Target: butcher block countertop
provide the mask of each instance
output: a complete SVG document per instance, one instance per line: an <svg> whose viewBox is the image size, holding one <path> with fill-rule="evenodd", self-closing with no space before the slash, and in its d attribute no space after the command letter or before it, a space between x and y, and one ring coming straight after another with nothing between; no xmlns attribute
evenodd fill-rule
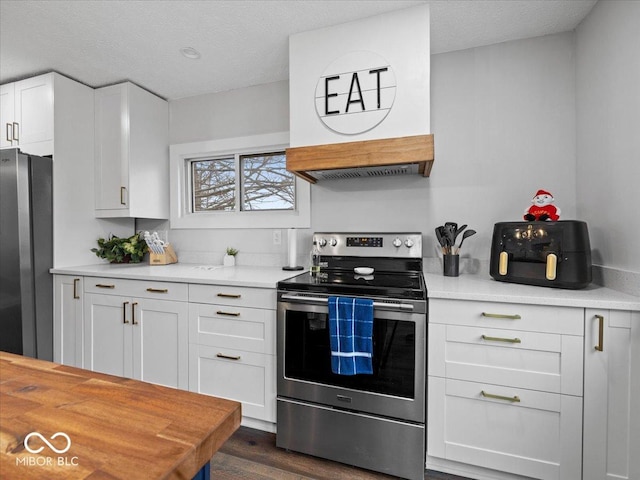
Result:
<svg viewBox="0 0 640 480"><path fill-rule="evenodd" d="M236 402L104 374L21 356L0 352L0 477L10 479L192 479L239 426L241 419L241 405Z"/></svg>

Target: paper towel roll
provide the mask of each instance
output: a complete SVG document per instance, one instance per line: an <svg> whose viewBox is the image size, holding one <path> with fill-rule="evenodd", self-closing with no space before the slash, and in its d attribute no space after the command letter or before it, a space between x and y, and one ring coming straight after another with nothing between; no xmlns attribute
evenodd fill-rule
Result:
<svg viewBox="0 0 640 480"><path fill-rule="evenodd" d="M288 231L288 267L295 267L297 262L297 230L291 227Z"/></svg>

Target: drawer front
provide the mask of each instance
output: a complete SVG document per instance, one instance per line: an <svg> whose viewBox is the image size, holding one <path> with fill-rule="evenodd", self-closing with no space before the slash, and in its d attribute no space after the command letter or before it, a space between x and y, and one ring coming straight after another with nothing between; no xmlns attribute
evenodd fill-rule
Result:
<svg viewBox="0 0 640 480"><path fill-rule="evenodd" d="M275 354L275 344L276 312L272 310L224 305L216 305L189 303L189 342L195 344L229 348L251 352L270 354Z"/></svg>
<svg viewBox="0 0 640 480"><path fill-rule="evenodd" d="M539 333L535 332L452 325L429 324L429 375L441 376L453 379L474 381L506 386L581 396L583 371L582 356L582 338L577 336Z"/></svg>
<svg viewBox="0 0 640 480"><path fill-rule="evenodd" d="M539 479L568 480L579 480L581 475L581 438L582 398L486 384L429 377L430 399L428 429L428 455L455 461ZM437 415L438 411L445 414Z"/></svg>
<svg viewBox="0 0 640 480"><path fill-rule="evenodd" d="M190 391L238 401L242 403L242 416L254 418L269 422L275 422L276 416L276 401L275 356L239 351L227 348L221 348L197 345L190 345L189 378Z"/></svg>
<svg viewBox="0 0 640 480"><path fill-rule="evenodd" d="M271 289L217 285L216 285L191 284L189 287L189 302L245 307L262 308L276 310L276 293L275 289Z"/></svg>
<svg viewBox="0 0 640 480"><path fill-rule="evenodd" d="M140 280L119 279L104 277L85 277L84 291L88 293L93 293L124 296L138 298L146 298L163 300L188 301L188 285L183 283L163 282Z"/></svg>
<svg viewBox="0 0 640 480"><path fill-rule="evenodd" d="M581 308L550 306L456 300L430 299L429 304L429 322L453 325L464 325L547 333L553 333L583 336L584 331L583 322L584 312Z"/></svg>

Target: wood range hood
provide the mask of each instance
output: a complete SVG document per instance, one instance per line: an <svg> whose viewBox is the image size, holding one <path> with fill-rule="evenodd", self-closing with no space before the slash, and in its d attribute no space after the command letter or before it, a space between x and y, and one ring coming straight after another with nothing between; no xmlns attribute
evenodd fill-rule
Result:
<svg viewBox="0 0 640 480"><path fill-rule="evenodd" d="M434 161L434 145L433 134L422 135L331 144L288 148L286 152L286 169L310 183L315 183L319 180L346 178L371 177L408 174L418 174L428 178Z"/></svg>

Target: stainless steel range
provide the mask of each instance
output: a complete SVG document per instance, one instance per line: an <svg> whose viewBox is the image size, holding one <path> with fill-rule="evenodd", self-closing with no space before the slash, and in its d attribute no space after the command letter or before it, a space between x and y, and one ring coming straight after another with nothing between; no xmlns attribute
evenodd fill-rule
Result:
<svg viewBox="0 0 640 480"><path fill-rule="evenodd" d="M422 271L422 242L420 233L316 233L313 237L320 249L320 274L312 275L308 272L278 283L277 340L278 344L277 419L277 446L409 479L423 480L425 468L425 401L427 294ZM328 303L331 296L359 297L373 300L373 374L341 375L332 373L331 366ZM359 267L373 268L371 273Z"/></svg>

